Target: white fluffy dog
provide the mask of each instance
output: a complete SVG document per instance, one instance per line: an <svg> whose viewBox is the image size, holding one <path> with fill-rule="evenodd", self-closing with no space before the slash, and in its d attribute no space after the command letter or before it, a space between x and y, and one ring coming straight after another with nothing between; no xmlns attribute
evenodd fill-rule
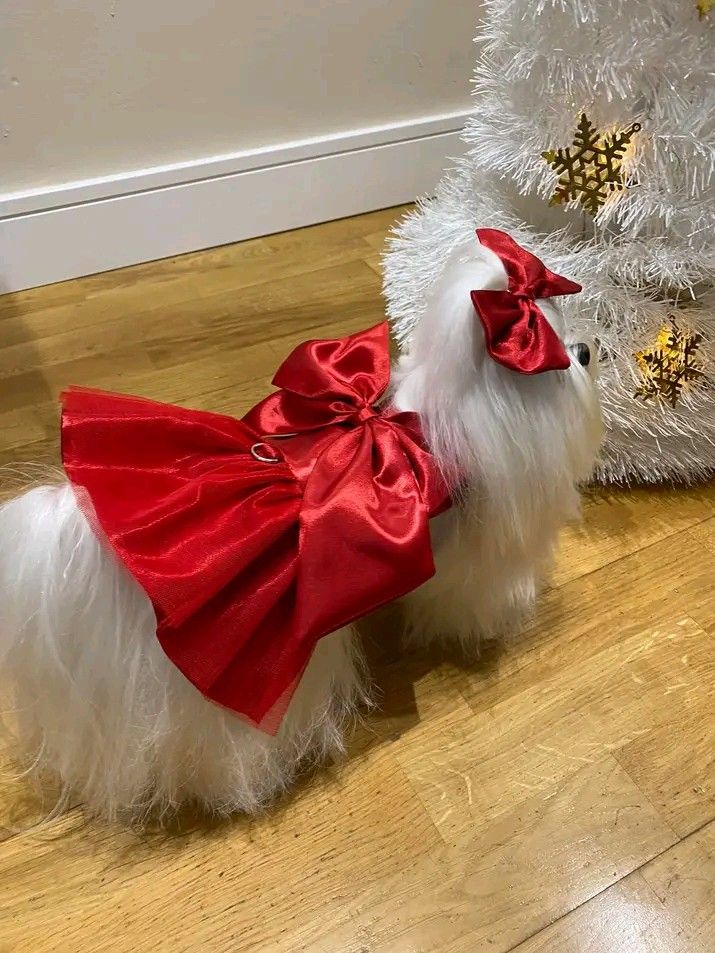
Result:
<svg viewBox="0 0 715 953"><path fill-rule="evenodd" d="M165 655L156 637L156 619L149 598L90 527L68 483L39 487L0 507L0 675L14 693L13 720L32 774L59 782L66 800L77 799L104 817L137 819L194 801L214 813L255 812L288 786L301 764L341 752L348 718L368 696L360 651L349 627L320 639L275 737L205 699ZM569 333L559 309L546 300L538 304L572 359L568 369L535 374L520 374L491 359L470 295L474 289L504 289L506 272L498 255L473 240L455 252L431 295L404 354L393 371L391 401L396 408L418 412L430 449L453 488L454 506L430 523L437 575L407 597L415 640L456 638L468 652L482 639L513 631L532 606L561 524L578 513L578 484L591 473L602 432L595 381L595 363L584 340Z"/></svg>

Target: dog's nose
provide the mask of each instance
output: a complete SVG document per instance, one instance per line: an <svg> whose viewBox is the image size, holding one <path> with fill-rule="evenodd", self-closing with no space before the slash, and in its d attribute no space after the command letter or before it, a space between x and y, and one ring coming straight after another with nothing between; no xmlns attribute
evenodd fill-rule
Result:
<svg viewBox="0 0 715 953"><path fill-rule="evenodd" d="M585 343L580 343L576 345L576 357L579 363L580 364L585 367L589 365L591 360L591 352L589 346Z"/></svg>

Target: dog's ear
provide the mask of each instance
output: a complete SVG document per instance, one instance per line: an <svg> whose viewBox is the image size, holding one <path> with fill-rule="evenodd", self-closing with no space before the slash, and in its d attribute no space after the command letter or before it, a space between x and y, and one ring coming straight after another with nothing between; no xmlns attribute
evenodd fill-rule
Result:
<svg viewBox="0 0 715 953"><path fill-rule="evenodd" d="M476 459L480 442L474 439L475 417L485 417L478 408L491 401L494 393L493 377L510 373L497 365L487 352L483 328L474 307L472 296L473 290L503 290L506 286L506 275L498 257L472 239L451 253L440 276L426 292L424 308L410 336L407 347L395 370L395 403L400 409L417 411L421 415L429 444L449 482L456 486L463 482L465 473L474 474L480 466Z"/></svg>
<svg viewBox="0 0 715 953"><path fill-rule="evenodd" d="M424 307L408 340L407 348L412 364L424 364L434 379L442 379L446 385L448 376L454 385L469 386L473 379L475 365L480 366L486 352L483 331L472 300L472 292L476 290L498 290L506 287L506 275L497 257L472 239L469 243L460 245L451 252L440 275L426 293Z"/></svg>

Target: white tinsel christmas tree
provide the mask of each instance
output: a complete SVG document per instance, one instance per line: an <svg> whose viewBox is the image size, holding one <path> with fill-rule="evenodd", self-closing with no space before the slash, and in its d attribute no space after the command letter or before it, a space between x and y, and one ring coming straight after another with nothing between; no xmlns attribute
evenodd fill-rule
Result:
<svg viewBox="0 0 715 953"><path fill-rule="evenodd" d="M574 320L600 342L603 402L608 434L599 475L604 479L697 479L715 472L715 319L712 173L715 162L715 102L712 84L715 12L706 0L486 0L479 37L474 112L463 134L471 149L439 185L435 199L424 204L400 226L386 258L386 291L397 337L402 342L420 312L426 292L455 246L473 241L475 227L503 228L556 272L581 282L584 293L559 301Z"/></svg>

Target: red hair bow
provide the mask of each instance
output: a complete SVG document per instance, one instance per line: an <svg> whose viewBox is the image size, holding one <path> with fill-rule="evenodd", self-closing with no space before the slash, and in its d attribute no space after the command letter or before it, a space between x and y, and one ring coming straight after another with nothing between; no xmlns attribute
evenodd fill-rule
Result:
<svg viewBox="0 0 715 953"><path fill-rule="evenodd" d="M423 440L417 415L375 406L389 385L390 369L387 324L382 325L341 340L312 341L298 347L281 366L273 382L281 387L241 420L127 396L74 388L63 395L62 447L64 467L90 517L151 600L156 614L158 638L167 656L205 696L237 712L267 731L274 732L319 638L422 584L434 571L427 519L449 506L448 491Z"/></svg>
<svg viewBox="0 0 715 953"><path fill-rule="evenodd" d="M484 329L487 350L493 359L507 368L526 374L535 374L550 370L567 369L570 365L570 359L561 341L534 299L579 293L582 289L580 285L547 269L538 258L521 247L507 233L494 229L478 229L476 233L480 243L498 255L508 276L508 290L472 290L471 297Z"/></svg>

